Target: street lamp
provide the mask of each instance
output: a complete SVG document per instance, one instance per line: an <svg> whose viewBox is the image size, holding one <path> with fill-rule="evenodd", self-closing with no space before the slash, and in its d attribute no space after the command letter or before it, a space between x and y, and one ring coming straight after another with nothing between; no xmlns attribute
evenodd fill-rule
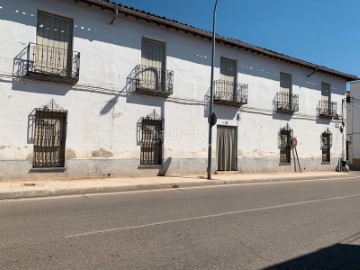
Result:
<svg viewBox="0 0 360 270"><path fill-rule="evenodd" d="M215 118L213 114L213 109L214 95L213 91L214 79L214 65L215 45L215 30L216 16L216 12L218 1L219 0L216 0L213 12L213 20L212 41L212 51L211 68L211 72L210 93L210 108L209 115L209 131L208 152L208 164L207 179L211 179L211 173L212 153L212 127L214 124L214 120Z"/></svg>

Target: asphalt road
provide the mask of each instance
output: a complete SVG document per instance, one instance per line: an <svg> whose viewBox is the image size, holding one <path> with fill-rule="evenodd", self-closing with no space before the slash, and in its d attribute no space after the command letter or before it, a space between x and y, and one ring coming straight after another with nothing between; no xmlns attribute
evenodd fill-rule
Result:
<svg viewBox="0 0 360 270"><path fill-rule="evenodd" d="M360 177L351 179L250 184L167 190L72 197L19 200L0 202L0 269L219 269L360 269Z"/></svg>

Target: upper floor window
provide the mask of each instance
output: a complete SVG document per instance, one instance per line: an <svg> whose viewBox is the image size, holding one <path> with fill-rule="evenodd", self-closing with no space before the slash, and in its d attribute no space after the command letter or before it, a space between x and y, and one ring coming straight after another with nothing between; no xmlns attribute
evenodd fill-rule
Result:
<svg viewBox="0 0 360 270"><path fill-rule="evenodd" d="M79 74L79 68L80 54L77 52L73 52L72 46L73 36L73 20L71 19L40 11L39 10L36 34L36 43L30 43L28 47L28 55L27 76L33 77L37 79L42 79L68 82L70 83L74 83L78 80Z"/></svg>
<svg viewBox="0 0 360 270"><path fill-rule="evenodd" d="M331 118L337 115L337 103L331 101L331 87L329 83L322 82L321 85L321 98L319 102L319 109L318 107L320 117L327 117Z"/></svg>
<svg viewBox="0 0 360 270"><path fill-rule="evenodd" d="M330 85L331 84L322 82L321 85L321 100L324 101L329 104L331 101L331 94Z"/></svg>
<svg viewBox="0 0 360 270"><path fill-rule="evenodd" d="M289 74L281 72L280 75L280 90L277 94L276 101L276 109L277 111L294 113L292 112L297 111L299 107L298 102L298 95L294 95L292 92L292 78L291 74Z"/></svg>
<svg viewBox="0 0 360 270"><path fill-rule="evenodd" d="M247 91L249 87L245 84L237 84L237 65L236 60L229 59L221 56L220 61L220 79L214 82L214 88L215 86L214 95L214 103L220 104L239 107L241 105L247 103L248 93Z"/></svg>
<svg viewBox="0 0 360 270"><path fill-rule="evenodd" d="M224 57L221 57L220 60L220 80L222 80L228 82L231 87L231 84L233 89L236 82L236 60L229 59Z"/></svg>
<svg viewBox="0 0 360 270"><path fill-rule="evenodd" d="M166 70L166 64L165 43L145 38L143 38L141 48L141 64L136 66L134 70L130 75L128 79L131 83L130 88L135 91L141 94L155 95L162 96L167 96L173 92L173 72Z"/></svg>

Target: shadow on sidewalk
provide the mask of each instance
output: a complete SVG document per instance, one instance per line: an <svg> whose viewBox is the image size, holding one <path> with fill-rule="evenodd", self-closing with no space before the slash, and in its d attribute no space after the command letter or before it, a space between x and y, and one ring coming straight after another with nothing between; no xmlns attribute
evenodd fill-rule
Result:
<svg viewBox="0 0 360 270"><path fill-rule="evenodd" d="M337 244L321 249L312 253L307 254L300 257L295 258L285 262L264 268L263 270L280 270L284 269L291 270L319 269L360 269L360 245L355 245L347 243L337 243ZM348 238L350 243L360 239L360 232Z"/></svg>

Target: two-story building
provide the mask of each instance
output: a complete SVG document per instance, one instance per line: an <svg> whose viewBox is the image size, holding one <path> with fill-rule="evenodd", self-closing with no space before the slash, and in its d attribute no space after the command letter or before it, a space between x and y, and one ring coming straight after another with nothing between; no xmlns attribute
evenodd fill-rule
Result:
<svg viewBox="0 0 360 270"><path fill-rule="evenodd" d="M347 93L346 102L346 159L352 167L360 168L360 124L357 119L360 119L360 81L350 83L350 92Z"/></svg>
<svg viewBox="0 0 360 270"><path fill-rule="evenodd" d="M0 170L0 179L134 176L149 175L206 174L207 166L209 97L211 56L211 33L178 22L114 3L97 0L18 0L8 1L0 0ZM357 76L351 75L229 38L217 36L216 41L214 93L214 109L218 121L213 131L213 169L220 171L257 172L295 171L294 165L300 165L303 171L334 170L343 153L341 108L347 82L357 80ZM295 164L291 137L296 137L299 161Z"/></svg>

